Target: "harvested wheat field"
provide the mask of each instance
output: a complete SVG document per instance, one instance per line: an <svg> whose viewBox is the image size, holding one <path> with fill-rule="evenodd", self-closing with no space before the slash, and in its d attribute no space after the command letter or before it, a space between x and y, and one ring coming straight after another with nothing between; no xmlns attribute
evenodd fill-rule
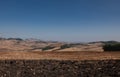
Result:
<svg viewBox="0 0 120 77"><path fill-rule="evenodd" d="M115 59L120 59L120 52L92 52L94 51L89 52L91 51L87 52L88 51L82 52L77 51L75 52L76 51L72 52L67 51L65 52L56 52L58 51L50 52L46 52L32 51L27 52L29 51L7 51L5 52L0 52L0 60L10 60L10 59L14 60L12 59L17 60L15 59L20 60L18 59L23 60L21 59L28 60L46 60L44 59L51 60L100 60Z"/></svg>

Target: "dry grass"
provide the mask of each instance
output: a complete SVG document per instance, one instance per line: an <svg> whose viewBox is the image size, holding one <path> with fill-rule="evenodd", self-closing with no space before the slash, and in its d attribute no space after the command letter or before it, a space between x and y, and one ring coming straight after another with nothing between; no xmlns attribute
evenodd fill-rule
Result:
<svg viewBox="0 0 120 77"><path fill-rule="evenodd" d="M39 60L43 59L42 60L46 59L51 60L99 60L114 59L120 59L120 52L89 52L91 51L87 52L88 51L81 52L75 51L77 52L46 52L32 51L27 52L29 51L7 51L5 52L0 52L0 60L13 60L11 59L18 60L24 60L22 59L27 60Z"/></svg>

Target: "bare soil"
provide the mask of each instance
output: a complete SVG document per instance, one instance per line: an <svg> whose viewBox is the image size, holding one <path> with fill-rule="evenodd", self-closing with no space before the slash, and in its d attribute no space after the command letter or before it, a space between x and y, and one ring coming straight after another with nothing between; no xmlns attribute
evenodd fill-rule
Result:
<svg viewBox="0 0 120 77"><path fill-rule="evenodd" d="M75 52L59 52L57 51L53 52L49 52L31 51L0 51L0 77L120 77L120 52L84 52L86 51L82 52L77 51Z"/></svg>

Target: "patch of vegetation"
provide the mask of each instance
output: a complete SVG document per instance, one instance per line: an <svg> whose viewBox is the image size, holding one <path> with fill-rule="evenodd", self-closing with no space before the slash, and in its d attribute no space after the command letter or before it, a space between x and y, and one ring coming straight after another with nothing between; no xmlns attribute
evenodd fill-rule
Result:
<svg viewBox="0 0 120 77"><path fill-rule="evenodd" d="M69 44L65 44L61 46L60 49L63 49L72 47L74 45Z"/></svg>
<svg viewBox="0 0 120 77"><path fill-rule="evenodd" d="M120 43L115 43L117 44L105 44L103 47L104 51L120 51Z"/></svg>
<svg viewBox="0 0 120 77"><path fill-rule="evenodd" d="M55 48L51 46L47 46L41 49L44 50L42 51L51 49Z"/></svg>

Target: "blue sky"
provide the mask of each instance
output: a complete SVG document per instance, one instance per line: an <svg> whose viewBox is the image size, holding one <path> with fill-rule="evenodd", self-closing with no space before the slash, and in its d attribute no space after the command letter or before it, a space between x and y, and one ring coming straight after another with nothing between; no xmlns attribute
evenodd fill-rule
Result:
<svg viewBox="0 0 120 77"><path fill-rule="evenodd" d="M120 41L120 0L0 0L0 36L7 37L11 37L30 38L37 38L43 40L66 41L75 42L82 42L95 41L114 40Z"/></svg>

